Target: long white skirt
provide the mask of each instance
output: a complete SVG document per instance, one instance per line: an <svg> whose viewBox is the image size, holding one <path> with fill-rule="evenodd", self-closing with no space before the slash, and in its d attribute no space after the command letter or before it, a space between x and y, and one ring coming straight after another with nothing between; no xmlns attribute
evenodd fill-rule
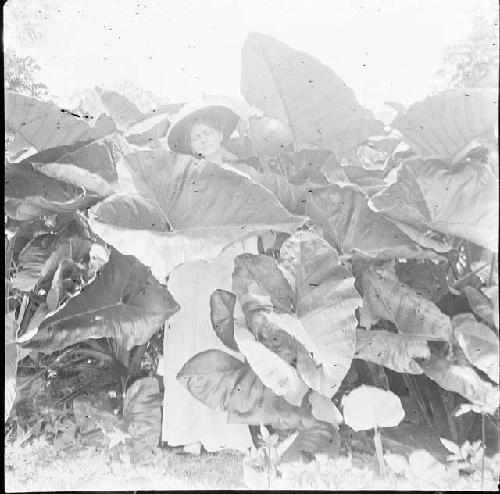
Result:
<svg viewBox="0 0 500 494"><path fill-rule="evenodd" d="M176 375L186 362L197 353L210 349L219 349L243 360L242 356L225 347L216 336L210 321L210 296L217 288L231 291L234 266L234 257L245 252L257 253L257 242L255 236L243 242L236 243L218 256L213 262L200 261L185 263L171 273L167 287L181 307L180 311L167 321L164 343L164 374L165 392L163 408L162 441L166 441L170 446L184 445L200 441L207 451L211 452L227 448L245 452L253 445L248 426L244 424L227 424L227 412L217 411L207 407L192 396L176 379Z"/></svg>

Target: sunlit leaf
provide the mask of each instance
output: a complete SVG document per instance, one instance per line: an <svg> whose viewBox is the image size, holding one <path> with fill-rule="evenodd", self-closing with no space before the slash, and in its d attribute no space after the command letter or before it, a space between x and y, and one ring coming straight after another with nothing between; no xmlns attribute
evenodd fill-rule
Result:
<svg viewBox="0 0 500 494"><path fill-rule="evenodd" d="M471 313L455 315L452 319L453 331L456 339L470 362L475 366L487 374L489 378L498 384L499 380L499 364L500 354L499 339L496 333L487 326L477 321Z"/></svg>
<svg viewBox="0 0 500 494"><path fill-rule="evenodd" d="M157 279L163 282L172 269L185 261L212 260L228 245L249 235L269 229L290 232L303 223L306 219L289 214L272 194L248 179L211 163L201 162L160 150L134 153L129 154L121 160L121 180L127 182L130 192L112 195L94 208L91 212L90 223L93 230L104 240L125 254L133 255L150 267Z"/></svg>
<svg viewBox="0 0 500 494"><path fill-rule="evenodd" d="M221 341L232 350L238 351L238 346L234 337L234 319L233 312L236 301L236 297L233 293L223 290L218 289L211 294L210 301L210 315L213 329Z"/></svg>
<svg viewBox="0 0 500 494"><path fill-rule="evenodd" d="M363 271L361 276L363 289L363 311L368 311L372 317L384 319L393 322L401 333L430 341L435 340L448 340L452 336L451 323L448 317L440 311L438 307L430 301L421 296L399 281L395 276L386 269L377 269L370 267Z"/></svg>
<svg viewBox="0 0 500 494"><path fill-rule="evenodd" d="M258 33L252 33L247 36L242 49L241 91L247 102L263 111L268 116L278 118L285 126L290 128L295 144L309 147L330 149L339 154L346 152L373 135L383 132L383 124L373 118L371 114L359 105L352 90L329 68L308 54L293 49L272 37Z"/></svg>
<svg viewBox="0 0 500 494"><path fill-rule="evenodd" d="M427 343L420 338L416 338L410 335L390 333L384 330L372 330L368 331L360 329L356 331L356 350L353 358L360 359L384 366L394 371L398 372L414 374L420 374L423 372L418 362L419 359L426 359L430 357L430 351Z"/></svg>
<svg viewBox="0 0 500 494"><path fill-rule="evenodd" d="M308 398L312 408L312 413L315 418L321 421L327 422L337 427L341 423L343 422L343 416L334 404L331 399L312 390Z"/></svg>
<svg viewBox="0 0 500 494"><path fill-rule="evenodd" d="M179 307L166 288L158 283L151 275L148 269L132 257L113 252L109 261L103 268L99 276L55 312L49 314L39 326L37 331L24 345L47 353L92 338L108 337L117 339L128 349L146 342L157 329L173 314L178 311Z"/></svg>
<svg viewBox="0 0 500 494"><path fill-rule="evenodd" d="M373 386L361 385L342 398L343 412L345 423L356 431L365 430L381 427L393 427L398 425L404 417L405 413L400 400L398 396L391 392Z"/></svg>

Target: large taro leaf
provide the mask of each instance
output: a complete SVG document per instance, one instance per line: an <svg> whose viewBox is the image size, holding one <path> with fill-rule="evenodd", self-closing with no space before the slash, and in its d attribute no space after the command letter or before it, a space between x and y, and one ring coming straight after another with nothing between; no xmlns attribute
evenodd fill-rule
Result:
<svg viewBox="0 0 500 494"><path fill-rule="evenodd" d="M327 162L322 168L322 170L330 184L342 187L348 187L367 195L370 196L378 192L387 187L387 183L384 179L385 171L377 170L367 170L358 166L340 166L330 167Z"/></svg>
<svg viewBox="0 0 500 494"><path fill-rule="evenodd" d="M37 283L42 284L50 282L61 261L68 258L76 262L80 262L89 253L91 246L91 242L83 238L80 234L75 223L70 223L67 228L58 234L47 233L34 237L21 251L17 259L17 270L12 282L13 287L23 291L29 291L33 289Z"/></svg>
<svg viewBox="0 0 500 494"><path fill-rule="evenodd" d="M312 426L316 421L310 413L310 408L305 401L300 407L293 406L282 397L277 396L273 391L265 386L247 362L243 362L222 351L213 349L201 352L190 359L178 373L177 378L194 397L210 408L227 412L229 423L246 423L251 425L270 424L281 429L287 429Z"/></svg>
<svg viewBox="0 0 500 494"><path fill-rule="evenodd" d="M283 153L271 158L260 157L258 161L254 159L248 164L238 162L235 166L243 171L255 182L261 185L273 193L287 210L293 214L305 214L307 195L308 191L326 185L328 181L320 170L325 162L334 160L333 154L327 150L303 150L296 153Z"/></svg>
<svg viewBox="0 0 500 494"><path fill-rule="evenodd" d="M409 335L392 333L384 330L372 330L370 331L359 329L356 332L356 347L354 358L360 359L380 365L401 373L422 374L422 369L419 364L419 360L430 358L430 350L426 342L420 338Z"/></svg>
<svg viewBox="0 0 500 494"><path fill-rule="evenodd" d="M390 273L388 269L382 268L367 267L362 273L361 277L363 292L363 312L360 325L368 328L379 319L383 319L393 322L398 329L400 333L413 336L426 341L450 340L452 332L451 323L448 317L440 311L434 303L419 295L413 290L398 280L394 274Z"/></svg>
<svg viewBox="0 0 500 494"><path fill-rule="evenodd" d="M391 259L395 257L400 258L436 258L435 250L445 251L450 249L441 242L426 237L424 242L419 238L421 246L417 243L387 218L373 211L368 207L366 197L361 193L356 191L349 187L342 188L337 185L331 185L326 187L315 189L309 195L306 212L313 222L324 229L326 239L343 254L351 255L355 253L371 258Z"/></svg>
<svg viewBox="0 0 500 494"><path fill-rule="evenodd" d="M179 307L166 288L158 283L152 276L147 268L131 256L125 256L114 250L108 263L102 268L100 275L56 311L49 314L41 323L31 337L23 341L24 346L48 353L88 339L105 337L118 339L128 349L146 342L151 336Z"/></svg>
<svg viewBox="0 0 500 494"><path fill-rule="evenodd" d="M480 89L462 88L442 92L428 97L424 101L413 104L406 112L401 114L393 121L392 125L401 132L412 148L416 153L424 157L429 157L451 159L458 157L475 138L482 138L495 141L495 128L497 124L498 102L498 92L493 89Z"/></svg>
<svg viewBox="0 0 500 494"><path fill-rule="evenodd" d="M494 252L498 250L498 182L487 166L481 163L467 162L451 168L447 163L437 160L413 160L403 164L398 173L398 180L370 199L370 207L400 224L412 228L422 234L430 230L460 237L469 240Z"/></svg>
<svg viewBox="0 0 500 494"><path fill-rule="evenodd" d="M131 435L133 442L136 447L136 443L154 448L158 445L160 439L161 427L161 395L157 377L146 377L137 380L128 388L125 397L123 409L123 416L124 426Z"/></svg>
<svg viewBox="0 0 500 494"><path fill-rule="evenodd" d="M380 427L393 427L398 425L404 417L405 413L400 400L398 396L390 391L384 390L377 387L365 385L361 385L342 398L343 412L346 424L356 431L363 430L367 430Z"/></svg>
<svg viewBox="0 0 500 494"><path fill-rule="evenodd" d="M110 196L91 211L90 222L92 229L104 240L125 254L132 254L152 269L153 275L163 282L173 268L187 261L213 259L228 245L249 235L270 229L292 233L306 218L294 216L287 212L270 192L245 177L209 162L196 160L162 150L131 153L121 159L117 166L123 190L131 191Z"/></svg>
<svg viewBox="0 0 500 494"><path fill-rule="evenodd" d="M452 320L453 331L456 339L469 361L475 366L487 374L489 378L498 384L499 380L499 360L500 356L499 345L499 339L495 331L494 331L487 326L477 321L471 313L466 314L460 314L453 317Z"/></svg>
<svg viewBox="0 0 500 494"><path fill-rule="evenodd" d="M247 322L253 333L265 344L282 357L287 353L294 357L289 362L293 361L301 377L308 386L327 396L334 395L351 364L355 346L355 328L357 324L354 311L361 303L361 298L354 288L354 279L349 271L341 266L337 255L327 242L311 232L298 231L283 244L279 263L269 256L246 254L240 255L235 260L235 270L233 274L233 288L245 314ZM271 345L276 340L278 345Z"/></svg>
<svg viewBox="0 0 500 494"><path fill-rule="evenodd" d="M269 36L257 33L252 33L247 36L242 51L241 91L247 102L263 111L266 115L277 118L291 130L294 142L298 146L331 149L339 155L350 150L371 136L383 132L383 124L372 117L370 113L363 109L357 101L352 90L329 68L310 55L297 51Z"/></svg>
<svg viewBox="0 0 500 494"><path fill-rule="evenodd" d="M237 324L234 329L234 335L240 352L244 355L254 371L261 380L265 386L269 387L277 396L283 396L291 405L300 406L303 398L308 389L298 374L296 370L278 355L261 343L245 328Z"/></svg>
<svg viewBox="0 0 500 494"><path fill-rule="evenodd" d="M453 357L450 359L445 357L438 352L431 352L431 358L427 361L422 363L421 366L425 374L443 388L461 395L474 404L479 405L486 413L493 414L499 405L500 397L498 386L494 386L481 378L469 362L460 347L453 345Z"/></svg>
<svg viewBox="0 0 500 494"><path fill-rule="evenodd" d="M5 421L7 421L16 397L17 356L16 334L17 328L17 323L14 312L10 312L5 315L5 331L4 329L5 341L4 353L5 359Z"/></svg>
<svg viewBox="0 0 500 494"><path fill-rule="evenodd" d="M59 107L50 101L42 101L6 90L5 95L5 127L20 136L38 151L64 145L69 145L79 142L98 139L115 131L116 127L113 121L108 118L100 118L93 128L83 118Z"/></svg>
<svg viewBox="0 0 500 494"><path fill-rule="evenodd" d="M18 220L32 220L44 215L48 216L61 213L72 213L77 210L95 204L100 198L94 194L86 194L84 190L72 185L47 176L35 170L31 163L19 163L7 164L5 168L5 211L8 216Z"/></svg>
<svg viewBox="0 0 500 494"><path fill-rule="evenodd" d="M478 290L471 286L466 286L464 291L472 311L483 320L490 324L498 329L499 328L498 299L498 287L494 287L493 292L493 296L489 298ZM496 301L496 307L494 306Z"/></svg>

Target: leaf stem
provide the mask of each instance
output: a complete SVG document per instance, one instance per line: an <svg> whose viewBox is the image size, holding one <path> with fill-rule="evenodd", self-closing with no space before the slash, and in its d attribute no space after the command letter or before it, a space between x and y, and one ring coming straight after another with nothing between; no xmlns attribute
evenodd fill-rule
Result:
<svg viewBox="0 0 500 494"><path fill-rule="evenodd" d="M374 436L374 440L377 458L379 465L380 473L385 479L386 475L383 455L383 450L380 433L377 427L374 428L375 433Z"/></svg>

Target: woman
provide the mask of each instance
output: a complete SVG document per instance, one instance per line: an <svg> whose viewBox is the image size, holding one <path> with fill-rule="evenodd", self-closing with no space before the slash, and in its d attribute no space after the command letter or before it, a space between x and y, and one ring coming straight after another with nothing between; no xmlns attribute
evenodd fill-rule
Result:
<svg viewBox="0 0 500 494"><path fill-rule="evenodd" d="M164 338L164 369L165 393L163 413L162 440L173 446L182 446L185 452L200 454L202 446L208 451L215 451L226 448L239 450L245 452L253 444L248 427L244 424L227 424L227 413L210 409L194 398L176 379L176 375L185 363L196 354L208 349L219 349L243 360L241 355L231 351L220 342L212 328L209 303L211 294L217 289L231 290L234 257L244 252L257 253L257 241L255 237L227 248L217 258L210 262L203 261L187 262L175 269L169 276L168 288L181 307L180 311L169 319ZM209 161L236 172L241 173L226 162L229 155L222 147L223 141L229 137L237 126L237 115L225 106L186 107L171 125L167 138L170 149L176 152L194 156L198 166L203 166Z"/></svg>

